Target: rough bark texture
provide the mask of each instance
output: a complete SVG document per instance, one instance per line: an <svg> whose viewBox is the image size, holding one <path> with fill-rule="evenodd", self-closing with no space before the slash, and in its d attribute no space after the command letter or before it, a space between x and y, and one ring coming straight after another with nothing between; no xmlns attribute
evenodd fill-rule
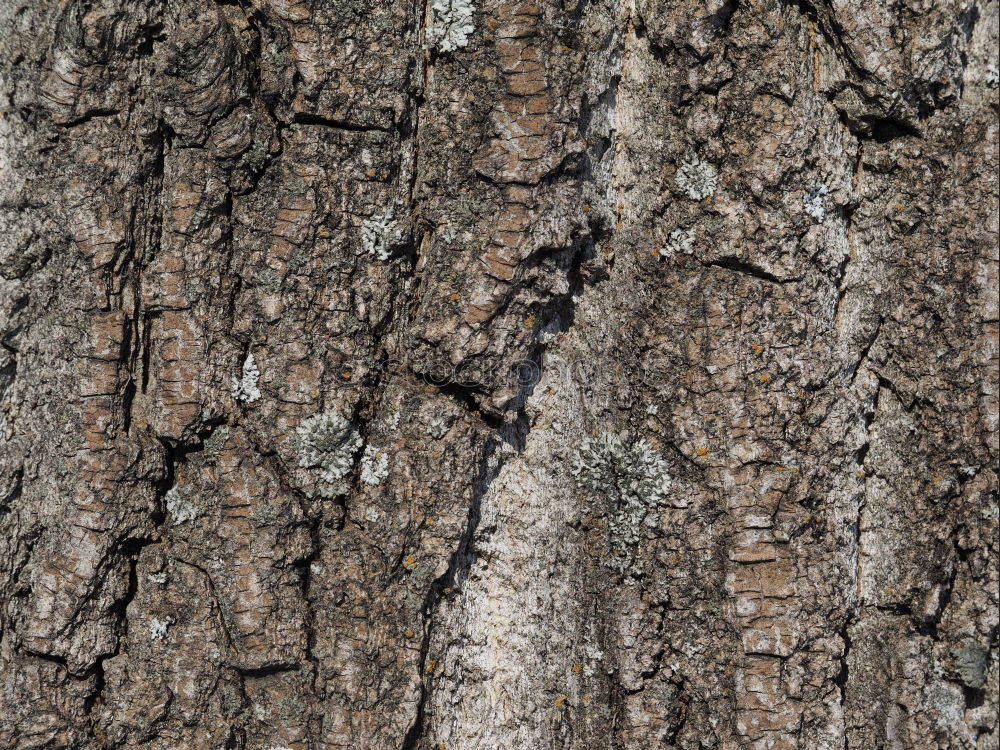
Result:
<svg viewBox="0 0 1000 750"><path fill-rule="evenodd" d="M1 0L0 34L0 746L15 748L380 750L998 748L997 0L676 0L442 0L377 4L346 0Z"/></svg>

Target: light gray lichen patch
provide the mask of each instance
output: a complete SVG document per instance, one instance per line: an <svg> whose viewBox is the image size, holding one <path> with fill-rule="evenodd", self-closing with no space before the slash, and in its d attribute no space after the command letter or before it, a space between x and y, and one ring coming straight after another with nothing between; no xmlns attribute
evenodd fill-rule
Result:
<svg viewBox="0 0 1000 750"><path fill-rule="evenodd" d="M385 450L380 450L376 449L371 445L367 445L363 453L361 461L361 477L362 481L371 486L378 486L388 475L389 456Z"/></svg>
<svg viewBox="0 0 1000 750"><path fill-rule="evenodd" d="M473 17L475 7L471 0L431 0L432 20L427 32L428 42L442 52L449 52L466 47L475 28Z"/></svg>
<svg viewBox="0 0 1000 750"><path fill-rule="evenodd" d="M697 154L692 152L685 157L678 168L675 179L678 186L689 198L699 201L711 196L715 193L718 183L718 172L712 164L701 159Z"/></svg>
<svg viewBox="0 0 1000 750"><path fill-rule="evenodd" d="M353 468L355 454L363 442L349 420L334 412L329 411L305 419L296 429L295 445L299 466L311 470L319 483L320 494L326 498L347 492L346 484L341 481Z"/></svg>
<svg viewBox="0 0 1000 750"><path fill-rule="evenodd" d="M1000 68L996 62L993 62L988 65L984 75L984 81L986 85L992 88L997 88L1000 84Z"/></svg>
<svg viewBox="0 0 1000 750"><path fill-rule="evenodd" d="M382 212L374 214L364 221L361 228L361 241L363 250L369 255L381 261L388 261L391 255L393 245L399 241L400 233L396 222L394 209L390 206L385 208Z"/></svg>
<svg viewBox="0 0 1000 750"><path fill-rule="evenodd" d="M825 218L826 212L823 199L828 193L828 189L824 184L818 183L810 188L803 200L803 208L816 224L822 224Z"/></svg>
<svg viewBox="0 0 1000 750"><path fill-rule="evenodd" d="M987 504L981 509L980 514L983 519L989 521L996 521L1000 520L1000 505L995 501L991 502L987 501Z"/></svg>
<svg viewBox="0 0 1000 750"><path fill-rule="evenodd" d="M176 486L168 490L164 497L168 513L172 519L174 525L179 525L195 519L198 515L198 508L189 498L187 492Z"/></svg>
<svg viewBox="0 0 1000 750"><path fill-rule="evenodd" d="M588 644L585 648L585 658L582 669L583 674L587 677L592 677L600 668L600 664L604 658L604 652L593 644Z"/></svg>
<svg viewBox="0 0 1000 750"><path fill-rule="evenodd" d="M679 227L671 231L666 244L662 251L660 251L660 257L668 257L675 254L693 254L695 234L693 228L681 228Z"/></svg>
<svg viewBox="0 0 1000 750"><path fill-rule="evenodd" d="M166 637L168 629L175 622L172 617L168 616L162 619L156 618L152 618L149 624L149 634L151 640L161 640Z"/></svg>
<svg viewBox="0 0 1000 750"><path fill-rule="evenodd" d="M260 374L253 354L249 352L242 366L242 377L233 377L231 391L234 400L251 403L259 399L261 395L258 384Z"/></svg>
<svg viewBox="0 0 1000 750"><path fill-rule="evenodd" d="M436 440L442 438L448 431L449 427L449 423L447 419L441 416L435 416L425 428L425 433Z"/></svg>
<svg viewBox="0 0 1000 750"><path fill-rule="evenodd" d="M573 456L571 471L578 485L589 492L591 500L604 500L610 517L608 522L612 557L609 566L622 573L631 565L633 549L640 539L640 529L652 509L664 503L671 485L671 477L666 462L648 442L642 439L631 441L628 436L605 431L596 439L584 439L579 449Z"/></svg>
<svg viewBox="0 0 1000 750"><path fill-rule="evenodd" d="M960 724L964 715L965 701L961 690L958 686L941 681L931 683L927 688L925 696L925 705L937 714L941 723L946 726L955 726Z"/></svg>

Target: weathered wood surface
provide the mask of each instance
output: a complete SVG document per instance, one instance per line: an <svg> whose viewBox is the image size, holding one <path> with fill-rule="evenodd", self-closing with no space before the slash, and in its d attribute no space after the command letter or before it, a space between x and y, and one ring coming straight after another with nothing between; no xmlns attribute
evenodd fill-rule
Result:
<svg viewBox="0 0 1000 750"><path fill-rule="evenodd" d="M0 747L133 750L402 750L998 748L997 1L719 0L360 2L356 0L3 0L0 4Z"/></svg>

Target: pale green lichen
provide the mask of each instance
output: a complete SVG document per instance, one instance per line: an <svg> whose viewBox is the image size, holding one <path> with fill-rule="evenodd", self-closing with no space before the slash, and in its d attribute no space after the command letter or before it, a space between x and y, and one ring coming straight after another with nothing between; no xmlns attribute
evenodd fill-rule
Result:
<svg viewBox="0 0 1000 750"><path fill-rule="evenodd" d="M718 183L718 174L714 166L708 162L703 160L693 152L686 156L678 168L675 179L678 186L691 199L700 201L713 195Z"/></svg>
<svg viewBox="0 0 1000 750"><path fill-rule="evenodd" d="M291 696L282 699L280 706L281 715L286 719L292 719L301 717L306 712L306 705L303 701Z"/></svg>
<svg viewBox="0 0 1000 750"><path fill-rule="evenodd" d="M440 51L447 53L467 46L475 27L473 20L474 6L471 0L432 0L431 4L432 12L432 21L427 33L427 40Z"/></svg>
<svg viewBox="0 0 1000 750"><path fill-rule="evenodd" d="M632 550L639 541L641 525L649 520L650 510L663 503L667 496L671 485L671 478L666 462L648 442L642 439L631 441L628 436L605 431L596 439L585 438L573 458L571 471L578 485L590 492L590 500L604 500L609 516L608 525L613 558L609 565L620 572L624 572L632 563Z"/></svg>
<svg viewBox="0 0 1000 750"><path fill-rule="evenodd" d="M246 712L245 711L243 700L237 689L232 686L228 685L223 688L222 695L222 714L228 718L235 718Z"/></svg>
<svg viewBox="0 0 1000 750"><path fill-rule="evenodd" d="M983 78L987 86L994 88L1000 86L1000 68L996 62L993 62L988 65Z"/></svg>
<svg viewBox="0 0 1000 750"><path fill-rule="evenodd" d="M425 428L425 433L434 439L437 440L443 437L448 431L449 427L449 423L447 419L441 416L435 416Z"/></svg>
<svg viewBox="0 0 1000 750"><path fill-rule="evenodd" d="M588 644L585 648L585 653L586 657L582 667L582 673L587 677L592 677L600 668L600 664L604 658L604 652L594 644Z"/></svg>
<svg viewBox="0 0 1000 750"><path fill-rule="evenodd" d="M167 510L173 521L173 525L179 525L195 519L198 514L198 508L188 497L188 492L176 486L168 490L164 497L166 504Z"/></svg>
<svg viewBox="0 0 1000 750"><path fill-rule="evenodd" d="M803 200L803 207L805 211L812 219L815 224L821 224L825 221L826 211L823 199L829 192L827 187L821 183L816 183L806 194Z"/></svg>
<svg viewBox="0 0 1000 750"><path fill-rule="evenodd" d="M283 279L282 275L275 270L269 267L263 267L257 274L257 279L261 287L266 291L271 292L275 292L280 289Z"/></svg>
<svg viewBox="0 0 1000 750"><path fill-rule="evenodd" d="M172 617L168 616L162 619L156 618L152 618L149 624L149 632L151 640L162 640L166 637L168 629L175 622Z"/></svg>
<svg viewBox="0 0 1000 750"><path fill-rule="evenodd" d="M341 481L353 468L355 454L363 441L348 420L334 412L325 412L306 419L296 429L295 446L300 467L310 469L318 481L320 494L325 497L331 497L346 492L347 486Z"/></svg>
<svg viewBox="0 0 1000 750"><path fill-rule="evenodd" d="M265 501L255 507L252 513L252 517L260 526L268 526L276 524L280 520L281 515L277 509L269 503Z"/></svg>
<svg viewBox="0 0 1000 750"><path fill-rule="evenodd" d="M954 659L955 671L963 685L974 689L981 689L985 684L989 661L989 650L985 647L978 643L972 643L959 648L952 648L951 652Z"/></svg>
<svg viewBox="0 0 1000 750"><path fill-rule="evenodd" d="M217 459L230 435L230 430L228 426L222 425L214 430L203 442L203 456L205 460L211 462Z"/></svg>
<svg viewBox="0 0 1000 750"><path fill-rule="evenodd" d="M678 227L671 232L664 248L659 254L661 258L677 254L692 254L694 249L694 242L695 236L693 228L682 228Z"/></svg>
<svg viewBox="0 0 1000 750"><path fill-rule="evenodd" d="M260 399L261 393L257 386L260 374L254 356L249 352L242 366L242 377L233 377L231 389L232 395L235 400L250 403Z"/></svg>
<svg viewBox="0 0 1000 750"><path fill-rule="evenodd" d="M388 475L389 457L387 451L375 449L373 446L369 445L365 447L361 462L361 477L362 481L371 486L378 486Z"/></svg>
<svg viewBox="0 0 1000 750"><path fill-rule="evenodd" d="M362 247L367 254L381 261L386 261L390 259L392 251L392 247L400 241L400 233L394 217L394 210L391 206L378 213L374 214L364 221L361 228L361 239Z"/></svg>

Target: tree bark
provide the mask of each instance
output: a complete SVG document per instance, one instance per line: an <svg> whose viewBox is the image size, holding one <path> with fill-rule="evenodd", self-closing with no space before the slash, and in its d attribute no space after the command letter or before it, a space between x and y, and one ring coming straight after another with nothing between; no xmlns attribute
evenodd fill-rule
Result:
<svg viewBox="0 0 1000 750"><path fill-rule="evenodd" d="M997 0L906 0L891 7L859 0L589 0L441 0L368 4L354 0L4 0L0 5L0 746L15 748L380 750L998 748L998 184Z"/></svg>

